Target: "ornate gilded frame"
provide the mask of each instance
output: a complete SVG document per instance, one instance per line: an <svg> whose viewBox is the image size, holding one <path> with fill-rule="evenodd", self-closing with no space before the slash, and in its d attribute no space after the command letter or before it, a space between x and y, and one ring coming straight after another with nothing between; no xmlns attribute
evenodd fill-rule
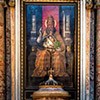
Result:
<svg viewBox="0 0 100 100"><path fill-rule="evenodd" d="M77 66L77 100L81 99L80 98L80 88L82 84L80 84L80 81L82 82L82 80L80 80L80 72L81 72L80 68L81 68L80 64L81 66L80 62L81 56L80 51L81 53L81 48L80 46L81 42L80 38L81 39L80 31L81 27L80 18L81 13L80 15L80 10L82 10L81 8L81 4L79 0L59 0L61 1L57 0L43 0L45 1L39 0L18 0L16 5L18 6L16 8L18 12L16 12L17 19L21 22L19 23L16 22L16 28L19 30L15 30L17 31L15 32L19 34L16 34L16 42L19 42L17 43L16 43L16 68L17 66L15 74L16 74L15 78L16 82L15 90L16 88L15 95L15 100L23 100L23 72L24 74L23 69L23 52L24 54L23 47L24 39L23 41L24 34L23 36L24 29L23 31L24 27L23 29L24 25L23 27L23 14L24 10L23 3L26 2L31 2L29 3L34 2L32 3L37 2L42 2L40 3L47 2L66 2L64 3L69 2L73 2L77 3L78 7L78 41L77 46L78 44L77 48L78 46L77 53L78 51L77 56L78 54L77 59L78 59L77 63L78 61ZM19 6L20 3L20 8ZM19 45L19 48L17 48L18 47ZM18 90L17 88L18 86Z"/></svg>

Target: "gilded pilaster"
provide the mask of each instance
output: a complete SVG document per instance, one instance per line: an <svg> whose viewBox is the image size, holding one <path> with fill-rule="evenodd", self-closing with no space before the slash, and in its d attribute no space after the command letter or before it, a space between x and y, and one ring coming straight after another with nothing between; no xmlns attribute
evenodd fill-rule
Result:
<svg viewBox="0 0 100 100"><path fill-rule="evenodd" d="M4 4L3 0L1 0L0 3L0 100L4 100L5 98L5 65L4 61L5 57L5 53L4 50L5 52L4 47L4 11L3 4Z"/></svg>
<svg viewBox="0 0 100 100"><path fill-rule="evenodd" d="M15 80L14 82L15 76L15 1L14 0L10 0L9 2L10 10L10 14L11 22L10 20L11 24L11 76L12 82L11 80L12 85L11 86L11 91L12 91L11 93L12 95L11 94L12 98L11 96L12 100L14 100L15 96L14 98L14 93L15 89L14 91Z"/></svg>
<svg viewBox="0 0 100 100"><path fill-rule="evenodd" d="M96 3L97 15L97 19L96 24L97 22L96 27L96 100L100 100L100 0L97 0Z"/></svg>

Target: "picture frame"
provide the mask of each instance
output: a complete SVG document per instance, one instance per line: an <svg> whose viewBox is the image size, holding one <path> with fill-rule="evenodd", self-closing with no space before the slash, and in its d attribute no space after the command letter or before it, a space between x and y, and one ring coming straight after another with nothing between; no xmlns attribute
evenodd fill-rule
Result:
<svg viewBox="0 0 100 100"><path fill-rule="evenodd" d="M61 32L63 28L61 27L60 28L60 24L62 26L63 20L62 16L63 9L67 10L67 11L69 10L69 11L66 15L73 13L72 15L71 15L70 15L73 20L72 23L70 20L70 28L72 28L72 30L73 36L72 34L70 35L72 38L72 42L65 45L69 45L72 46L73 57L73 61L72 75L73 76L69 77L69 81L71 78L71 82L67 83L65 81L64 85L64 89L70 93L71 95L71 99L74 99L79 98L79 84L80 78L79 80L80 74L80 17L79 10L80 6L78 1L63 1L63 0L59 2L59 1L43 1L26 0L22 0L21 3L21 36L20 50L21 60L21 68L20 66L21 74L20 80L21 84L21 99L23 100L23 98L27 100L31 100L32 98L31 96L34 91L38 90L39 83L41 83L44 79L39 80L40 78L39 79L37 78L34 79L32 76L33 71L31 70L34 70L34 64L36 59L36 50L34 53L35 48L33 48L34 42L32 45L32 41L30 42L32 35L31 36L32 28L32 14L35 12L32 12L34 8L39 9L38 13L36 13L36 18L40 20L38 22L37 20L38 27L36 31L36 33L38 33L40 28L46 26L42 26L43 21L44 19L42 20L43 17L42 14L43 9L48 9L46 8L47 6L49 10L51 8L55 9L52 7L56 7L55 10L57 12L57 8L61 9L59 10L58 11L59 13L59 18L61 18L61 23L56 27L59 31L62 37L63 36L62 32ZM70 10L71 8L71 7L74 9ZM60 19L57 21L60 22ZM46 16L44 13L44 17ZM40 25L39 27L39 23L41 23ZM33 83L37 81L37 83ZM45 12L47 13L46 10ZM41 11L41 16L40 14ZM36 38L38 37L37 35ZM63 83L61 80L60 81ZM67 8L69 7L69 9ZM39 15L39 19L38 17ZM57 18L56 16L55 18ZM34 55L35 57L33 57ZM33 67L32 65L33 63ZM51 13L52 15L52 12ZM74 14L74 17L73 15ZM46 79L47 81L47 78Z"/></svg>

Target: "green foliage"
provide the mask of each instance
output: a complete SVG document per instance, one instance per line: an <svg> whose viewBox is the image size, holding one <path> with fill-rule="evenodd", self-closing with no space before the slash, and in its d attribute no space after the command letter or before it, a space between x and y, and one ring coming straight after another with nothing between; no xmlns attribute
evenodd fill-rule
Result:
<svg viewBox="0 0 100 100"><path fill-rule="evenodd" d="M57 49L61 47L61 43L59 41L55 41L54 44L54 48Z"/></svg>

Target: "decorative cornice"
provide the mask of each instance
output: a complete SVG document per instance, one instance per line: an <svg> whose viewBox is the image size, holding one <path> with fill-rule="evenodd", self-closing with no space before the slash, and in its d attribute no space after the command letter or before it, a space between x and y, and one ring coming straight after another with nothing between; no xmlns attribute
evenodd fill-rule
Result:
<svg viewBox="0 0 100 100"><path fill-rule="evenodd" d="M86 0L86 9L91 9L93 6L92 0Z"/></svg>

